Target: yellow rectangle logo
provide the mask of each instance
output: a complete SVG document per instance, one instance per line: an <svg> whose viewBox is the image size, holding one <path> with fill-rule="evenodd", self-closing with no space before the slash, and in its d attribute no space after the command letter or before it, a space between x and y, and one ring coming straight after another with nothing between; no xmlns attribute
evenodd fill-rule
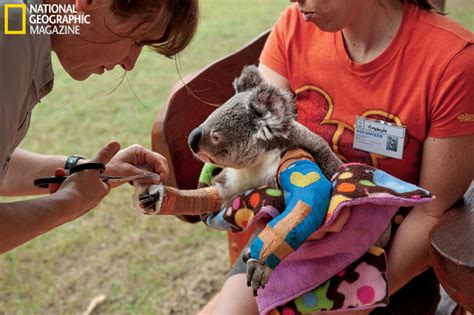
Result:
<svg viewBox="0 0 474 315"><path fill-rule="evenodd" d="M4 34L15 35L19 35L26 34L26 4L5 4L4 7ZM21 23L22 27L20 30L10 30L9 27L9 19L8 17L9 9L21 9L22 11L21 15L22 19Z"/></svg>

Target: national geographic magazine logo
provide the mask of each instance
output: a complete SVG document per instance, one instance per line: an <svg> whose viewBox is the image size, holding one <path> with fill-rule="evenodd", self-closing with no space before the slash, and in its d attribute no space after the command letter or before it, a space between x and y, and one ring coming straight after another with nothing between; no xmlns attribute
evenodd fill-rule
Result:
<svg viewBox="0 0 474 315"><path fill-rule="evenodd" d="M74 4L21 4L4 4L4 34L9 35L35 34L58 35L66 35L71 34L76 35L80 35L80 26L84 24L90 24L90 15L77 12ZM29 14L27 16L27 10Z"/></svg>

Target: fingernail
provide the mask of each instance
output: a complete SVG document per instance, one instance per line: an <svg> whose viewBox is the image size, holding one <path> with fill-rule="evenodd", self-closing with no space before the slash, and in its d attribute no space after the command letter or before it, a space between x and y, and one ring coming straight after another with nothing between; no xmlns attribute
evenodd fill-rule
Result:
<svg viewBox="0 0 474 315"><path fill-rule="evenodd" d="M60 185L58 184L49 184L48 187L49 193L52 194L56 192L59 188Z"/></svg>
<svg viewBox="0 0 474 315"><path fill-rule="evenodd" d="M112 150L117 151L120 149L120 143L114 141L114 142L109 143L108 147Z"/></svg>
<svg viewBox="0 0 474 315"><path fill-rule="evenodd" d="M159 177L159 174L152 173L151 178L153 183L156 184L160 184L162 182L161 177L160 175ZM148 172L147 174L149 174Z"/></svg>

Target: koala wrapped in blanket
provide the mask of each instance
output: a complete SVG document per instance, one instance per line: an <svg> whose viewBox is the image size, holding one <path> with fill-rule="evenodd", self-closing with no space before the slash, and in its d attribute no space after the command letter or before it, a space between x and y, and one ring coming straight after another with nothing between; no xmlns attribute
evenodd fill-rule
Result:
<svg viewBox="0 0 474 315"><path fill-rule="evenodd" d="M331 177L342 164L341 160L334 154L325 140L312 132L295 120L295 103L291 93L265 84L256 66L247 66L239 77L234 81L235 95L210 115L205 122L191 132L188 141L193 154L203 162L211 163L224 169L213 178L210 187L188 191L184 191L160 185L144 186L136 185L136 198L139 207L145 214L166 215L202 215L208 213L215 213L206 217L207 221L224 218L229 202L236 202L232 197L263 186L276 188L280 185L284 193L273 200L281 206L267 204L278 210L279 214L269 222L253 243L247 264L249 284L253 287L254 293L267 282L273 269L287 256L297 249L321 224L326 215L332 191ZM265 206L265 202L259 201L259 206L252 209L255 213ZM229 221L227 228L231 230L239 229Z"/></svg>

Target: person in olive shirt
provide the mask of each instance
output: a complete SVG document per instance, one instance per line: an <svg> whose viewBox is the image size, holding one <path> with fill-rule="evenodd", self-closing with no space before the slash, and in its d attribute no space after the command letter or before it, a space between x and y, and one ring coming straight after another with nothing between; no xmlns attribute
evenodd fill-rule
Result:
<svg viewBox="0 0 474 315"><path fill-rule="evenodd" d="M194 34L198 18L197 0L164 0L160 1L150 0L45 0L45 4L74 4L77 11L90 16L90 24L80 24L80 35L40 35L36 34L14 35L5 34L5 29L0 32L0 195L11 196L40 194L45 192L33 186L34 178L53 175L58 168L64 168L67 158L63 156L42 155L17 148L28 130L32 108L53 88L53 72L51 62L51 51L55 52L62 66L74 80L84 80L92 74L100 74L119 65L126 71L132 70L143 47L150 46L160 54L171 57L186 47ZM24 201L0 203L0 254L62 224L81 216L96 206L109 191L110 186L100 180L98 170L87 170L70 175L54 194ZM92 161L106 164L106 174L127 176L144 173L143 166L159 174L164 182L168 177L168 168L165 158L138 145L133 145L120 151L120 145L115 141L103 147ZM9 9L8 21L12 26L22 20L22 11ZM33 0L10 0L8 4L40 5L43 1ZM0 6L0 25L4 28L5 4L3 0ZM69 160L69 166L87 161L83 159L73 158ZM27 22L31 13L27 8Z"/></svg>

